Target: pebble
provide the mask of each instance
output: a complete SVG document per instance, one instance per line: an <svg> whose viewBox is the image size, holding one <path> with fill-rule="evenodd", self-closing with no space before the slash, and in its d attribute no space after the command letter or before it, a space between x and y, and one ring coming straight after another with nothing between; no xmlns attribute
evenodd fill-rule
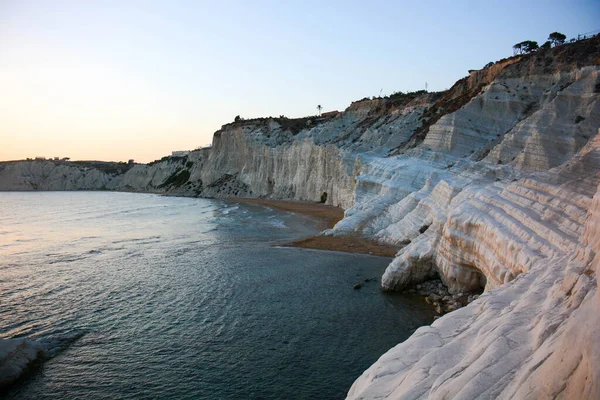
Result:
<svg viewBox="0 0 600 400"><path fill-rule="evenodd" d="M480 295L466 292L461 292L454 294L450 294L447 289L440 280L431 280L418 284L411 288L402 292L404 294L408 293L413 294L417 293L418 294L424 296L424 301L436 308L435 309L436 313L442 314L456 310L479 298Z"/></svg>

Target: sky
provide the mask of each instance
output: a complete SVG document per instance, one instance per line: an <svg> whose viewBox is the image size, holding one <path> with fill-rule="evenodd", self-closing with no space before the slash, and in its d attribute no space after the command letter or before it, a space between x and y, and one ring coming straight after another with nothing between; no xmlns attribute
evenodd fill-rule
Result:
<svg viewBox="0 0 600 400"><path fill-rule="evenodd" d="M285 115L292 118L316 114L319 103L325 111L345 109L352 101L367 97L424 89L426 81L430 92L447 89L471 69L478 69L487 63L512 55L512 45L523 40L535 40L542 44L550 32L559 31L571 38L586 32L600 30L600 0L542 1L426 1L260 1L188 1L0 0L0 161L31 157L69 157L74 160L151 161L177 150L193 149L211 144L213 132L239 115L245 118Z"/></svg>

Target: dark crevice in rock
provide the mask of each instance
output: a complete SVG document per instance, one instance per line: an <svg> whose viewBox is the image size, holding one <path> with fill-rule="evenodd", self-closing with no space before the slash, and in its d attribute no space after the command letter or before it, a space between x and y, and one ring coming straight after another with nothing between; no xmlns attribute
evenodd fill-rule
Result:
<svg viewBox="0 0 600 400"><path fill-rule="evenodd" d="M438 314L444 314L455 310L465 306L477 299L478 299L480 294L483 293L483 286L481 289L470 291L466 291L454 294L450 293L447 286L439 279L431 279L415 285L411 288L402 292L404 294L414 294L424 296L427 303L433 306Z"/></svg>

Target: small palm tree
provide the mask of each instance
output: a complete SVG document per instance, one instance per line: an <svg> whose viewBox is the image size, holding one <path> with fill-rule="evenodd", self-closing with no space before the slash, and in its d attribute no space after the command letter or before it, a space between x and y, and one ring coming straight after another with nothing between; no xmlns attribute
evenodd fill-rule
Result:
<svg viewBox="0 0 600 400"><path fill-rule="evenodd" d="M322 105L321 107L321 105L317 105L317 108L319 116L321 116Z"/></svg>

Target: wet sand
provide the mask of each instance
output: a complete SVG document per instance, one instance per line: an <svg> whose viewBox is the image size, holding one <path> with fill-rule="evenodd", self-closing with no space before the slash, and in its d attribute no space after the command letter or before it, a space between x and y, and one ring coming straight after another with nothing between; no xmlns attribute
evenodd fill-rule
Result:
<svg viewBox="0 0 600 400"><path fill-rule="evenodd" d="M398 247L379 243L362 237L354 236L314 236L282 245L287 246L347 252L350 253L358 253L389 257L393 257L400 248ZM344 210L338 207L329 206L319 203L292 201L259 199L239 198L226 198L222 200L233 202L251 204L258 204L282 210L289 211L312 216L321 221L320 229L331 228L344 217Z"/></svg>

